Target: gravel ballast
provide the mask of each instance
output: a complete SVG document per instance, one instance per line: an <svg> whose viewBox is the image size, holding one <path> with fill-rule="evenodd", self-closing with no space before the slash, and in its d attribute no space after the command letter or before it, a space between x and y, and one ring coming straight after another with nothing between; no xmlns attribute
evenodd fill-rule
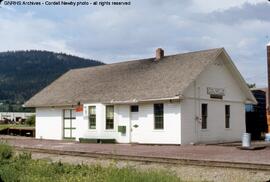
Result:
<svg viewBox="0 0 270 182"><path fill-rule="evenodd" d="M216 167L194 166L188 165L176 165L160 164L141 162L127 161L105 160L85 157L73 156L62 155L39 153L32 153L33 159L41 159L53 162L61 161L65 163L78 164L84 163L85 164L100 164L103 166L107 166L113 163L119 167L130 166L143 170L148 169L167 170L172 171L184 181L203 181L234 182L240 181L238 182L246 181L244 182L262 181L262 182L270 180L270 171L249 170L241 169L228 168Z"/></svg>

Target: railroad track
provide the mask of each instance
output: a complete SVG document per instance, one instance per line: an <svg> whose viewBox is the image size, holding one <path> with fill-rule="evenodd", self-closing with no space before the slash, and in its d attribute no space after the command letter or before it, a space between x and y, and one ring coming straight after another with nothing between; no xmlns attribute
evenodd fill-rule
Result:
<svg viewBox="0 0 270 182"><path fill-rule="evenodd" d="M133 161L137 162L156 163L170 164L177 165L190 165L199 166L212 167L233 168L244 169L253 170L257 170L270 171L270 165L266 164L237 162L223 161L203 160L185 159L171 158L149 157L130 155L119 155L111 153L111 154L100 153L92 152L70 151L56 150L52 149L36 148L26 147L22 147L14 146L15 150L20 151L27 151L36 153L40 153L55 154L59 155L76 156L93 158L98 159L109 159L118 160Z"/></svg>

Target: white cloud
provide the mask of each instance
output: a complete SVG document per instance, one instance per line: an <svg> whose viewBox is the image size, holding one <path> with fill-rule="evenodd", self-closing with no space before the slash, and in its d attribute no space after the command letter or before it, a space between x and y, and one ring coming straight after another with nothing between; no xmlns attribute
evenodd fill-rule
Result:
<svg viewBox="0 0 270 182"><path fill-rule="evenodd" d="M4 12L0 13L0 30L1 40L0 49L1 51L14 50L27 50L31 49L44 50L49 50L59 52L67 52L71 54L75 54L84 55L74 51L71 47L68 47L65 40L57 38L57 23L51 20L45 19L35 18L35 13L31 12L20 13L13 10L11 14Z"/></svg>
<svg viewBox="0 0 270 182"><path fill-rule="evenodd" d="M200 11L205 13L209 13L215 11L223 11L229 9L233 7L240 7L244 4L246 3L255 4L259 3L266 2L266 0L193 0L194 6L193 4L192 9L196 11Z"/></svg>

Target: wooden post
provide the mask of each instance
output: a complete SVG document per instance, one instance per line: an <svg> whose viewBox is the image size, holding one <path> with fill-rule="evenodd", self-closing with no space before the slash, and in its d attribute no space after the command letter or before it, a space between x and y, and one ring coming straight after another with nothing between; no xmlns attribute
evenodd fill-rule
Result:
<svg viewBox="0 0 270 182"><path fill-rule="evenodd" d="M266 115L268 128L268 133L270 133L270 90L269 92L270 88L270 45L267 45L267 70L268 76L267 74L268 80L268 88L266 93L267 95L266 99L267 98L266 102L267 104L267 113L266 111L267 117Z"/></svg>

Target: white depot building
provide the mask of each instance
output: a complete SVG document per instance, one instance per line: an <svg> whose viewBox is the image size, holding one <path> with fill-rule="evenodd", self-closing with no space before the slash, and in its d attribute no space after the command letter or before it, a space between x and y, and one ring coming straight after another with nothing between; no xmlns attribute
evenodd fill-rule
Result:
<svg viewBox="0 0 270 182"><path fill-rule="evenodd" d="M93 139L114 139L119 143L166 144L183 144L222 141L239 141L245 129L245 104L249 103L256 104L256 100L251 93L242 77L229 56L223 48L166 56L160 47L156 52L156 57L152 58L118 63L80 69L76 69L69 71L26 102L24 106L36 108L36 138L53 139L57 140L86 138Z"/></svg>

